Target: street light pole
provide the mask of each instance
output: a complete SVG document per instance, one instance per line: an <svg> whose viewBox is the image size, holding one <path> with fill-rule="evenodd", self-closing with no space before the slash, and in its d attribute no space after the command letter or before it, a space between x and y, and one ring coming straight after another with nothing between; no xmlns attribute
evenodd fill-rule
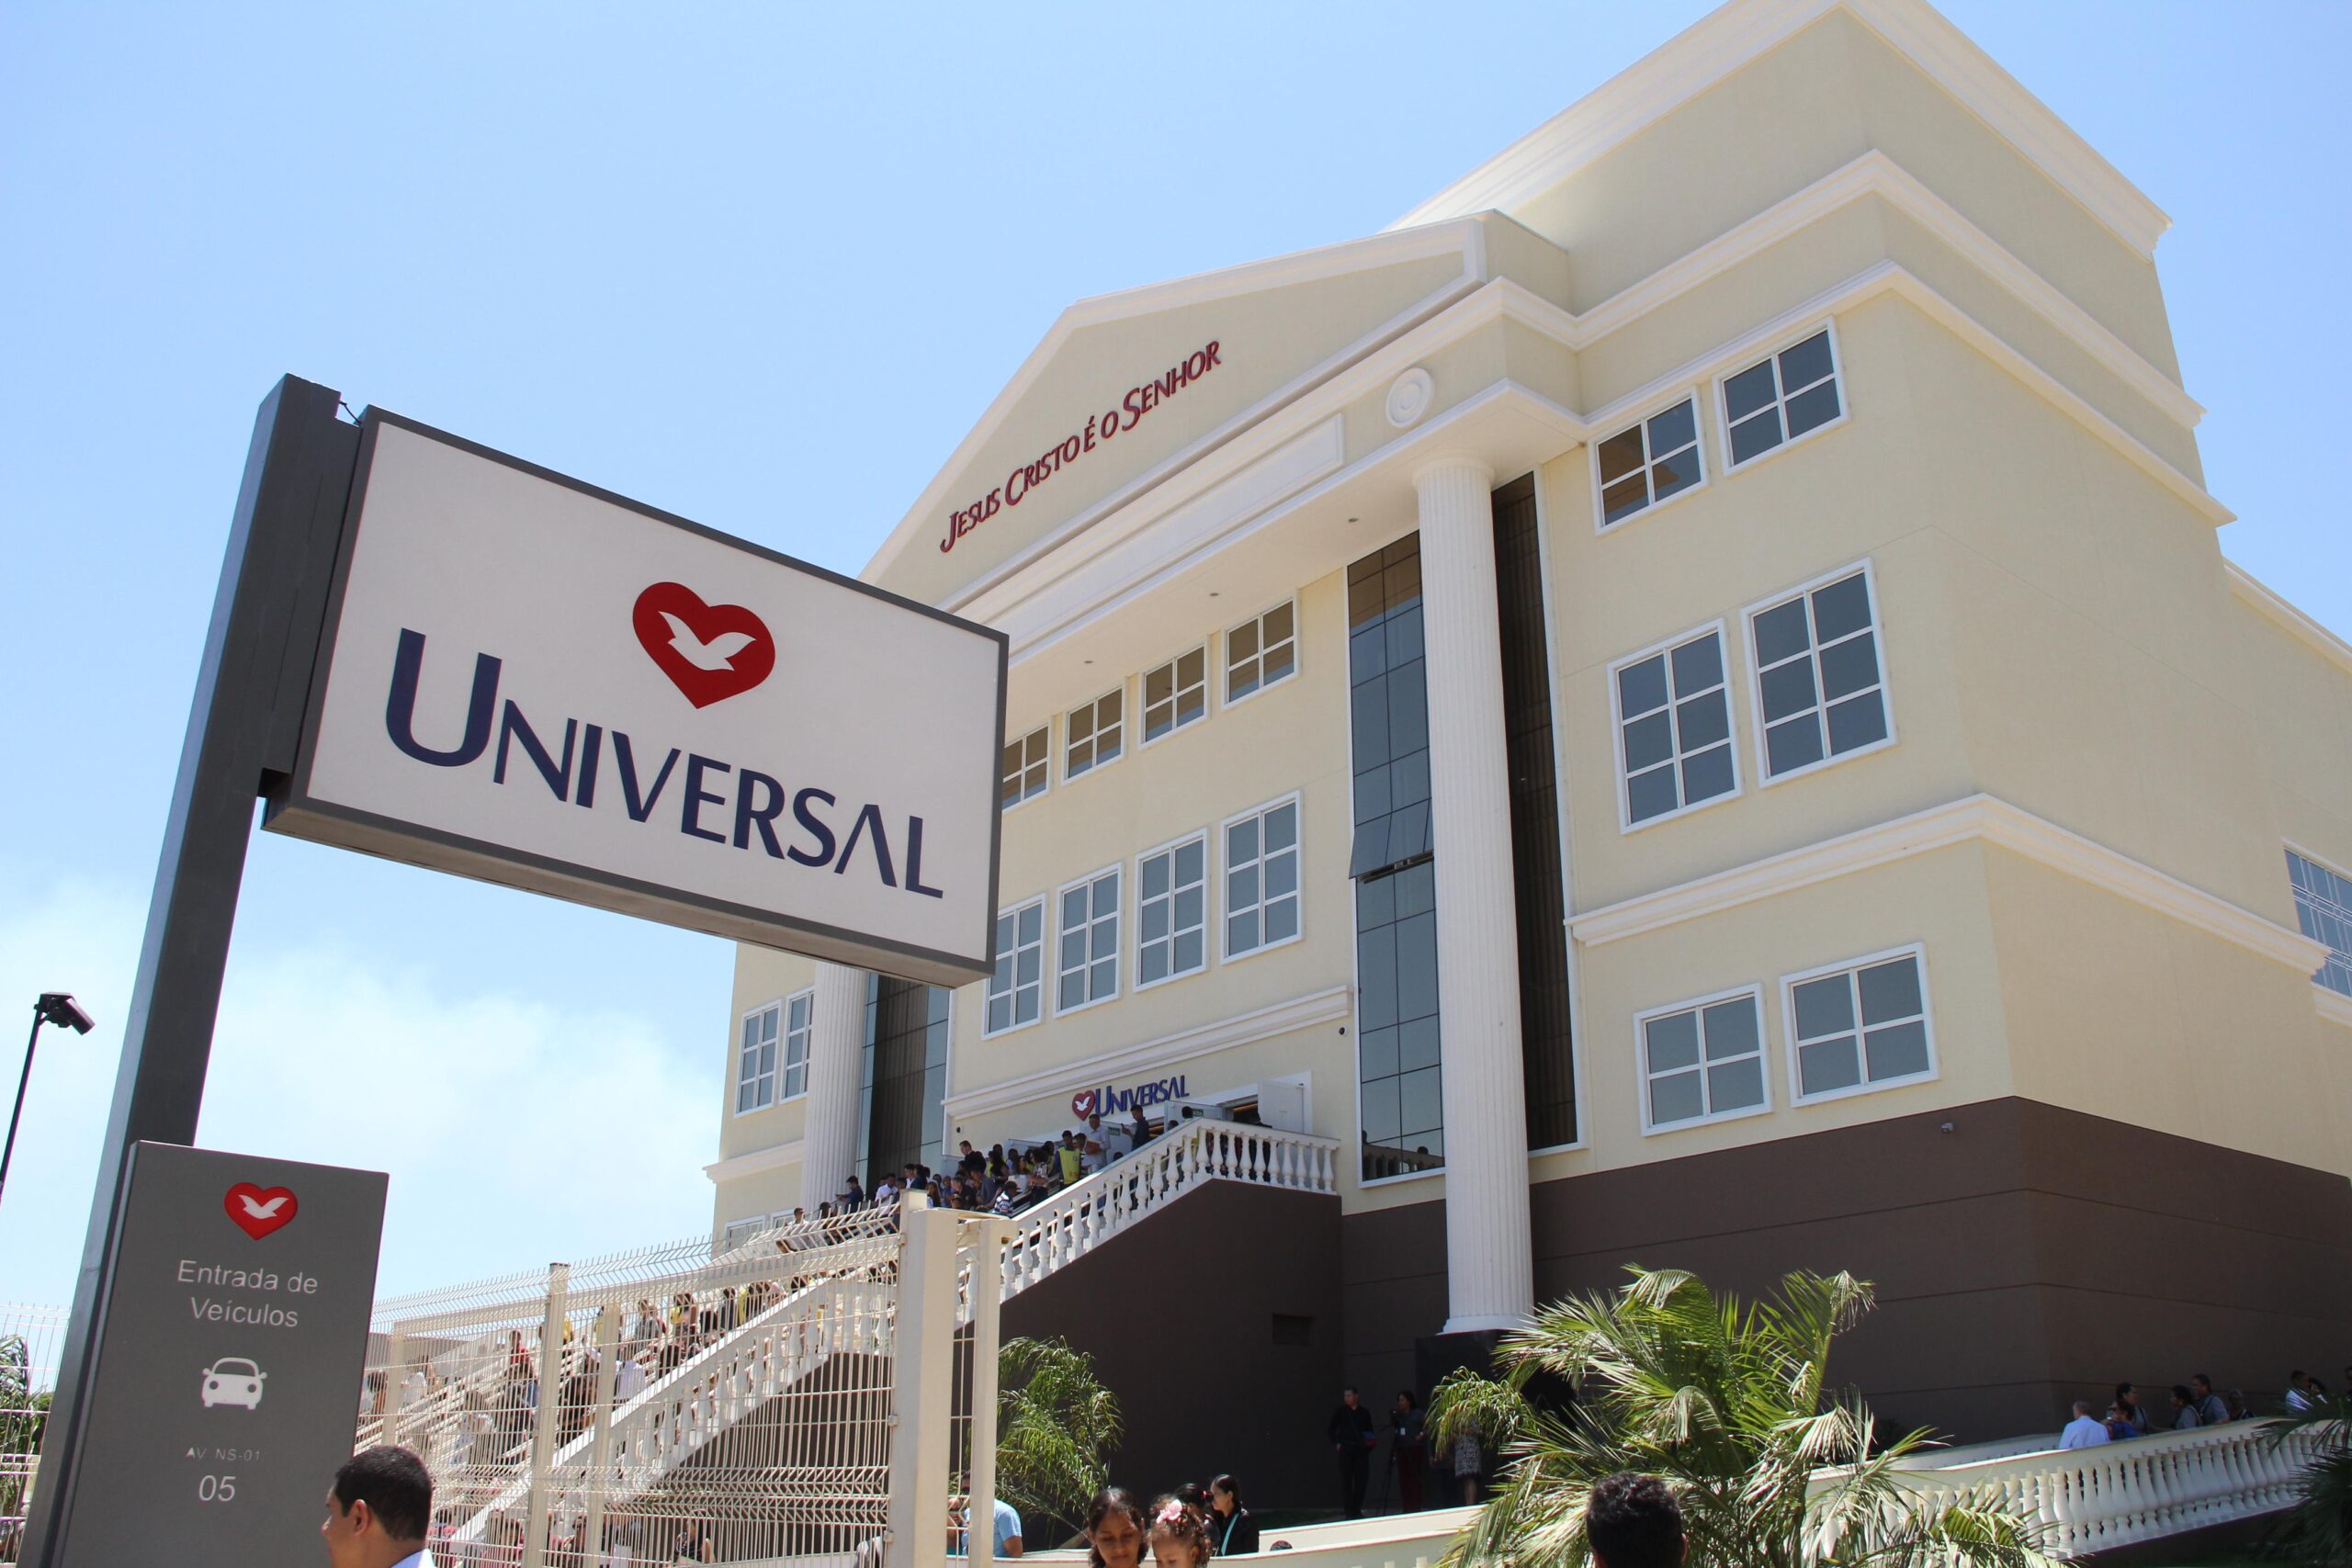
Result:
<svg viewBox="0 0 2352 1568"><path fill-rule="evenodd" d="M0 1191L4 1191L6 1176L27 1093L39 1033L44 1021L72 1027L76 1032L86 1034L95 1025L92 1018L72 995L64 993L40 993L34 1005L34 1016L5 1146L0 1146Z"/></svg>
<svg viewBox="0 0 2352 1568"><path fill-rule="evenodd" d="M8 1126L5 1148L0 1148L0 1193L4 1193L6 1180L29 1080L29 1075L40 1032L46 1018L45 1009L38 1001L34 1007L33 1021L19 1081Z"/></svg>

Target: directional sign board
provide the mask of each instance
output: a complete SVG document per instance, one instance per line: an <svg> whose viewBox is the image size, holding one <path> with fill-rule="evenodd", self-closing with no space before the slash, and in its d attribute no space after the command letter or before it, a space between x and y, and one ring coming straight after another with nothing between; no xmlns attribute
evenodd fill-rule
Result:
<svg viewBox="0 0 2352 1568"><path fill-rule="evenodd" d="M127 1213L119 1235L76 1465L81 1476L59 1543L69 1564L234 1568L318 1561L322 1501L337 1465L349 1454L366 1351L387 1181L378 1173L142 1142L135 1145Z"/></svg>
<svg viewBox="0 0 2352 1568"><path fill-rule="evenodd" d="M728 936L951 986L990 969L1006 639L997 633L374 409L364 420L359 459L295 776L273 801L268 828Z"/></svg>

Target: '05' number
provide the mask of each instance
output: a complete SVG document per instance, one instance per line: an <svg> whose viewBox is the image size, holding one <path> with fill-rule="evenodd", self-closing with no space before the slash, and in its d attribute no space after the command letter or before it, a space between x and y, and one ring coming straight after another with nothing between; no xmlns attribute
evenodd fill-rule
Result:
<svg viewBox="0 0 2352 1568"><path fill-rule="evenodd" d="M235 1476L229 1474L207 1474L199 1478L198 1492L199 1501L209 1502L217 1501L225 1502L232 1500L236 1495Z"/></svg>

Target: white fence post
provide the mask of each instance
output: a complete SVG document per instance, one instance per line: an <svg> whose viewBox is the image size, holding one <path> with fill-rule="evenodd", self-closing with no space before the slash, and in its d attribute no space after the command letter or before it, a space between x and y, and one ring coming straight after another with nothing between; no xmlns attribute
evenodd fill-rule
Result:
<svg viewBox="0 0 2352 1568"><path fill-rule="evenodd" d="M1002 1252L1016 1231L1011 1219L985 1216L972 1223L976 1244L968 1290L972 1322L972 1366L970 1421L968 1430L970 1462L967 1542L969 1568L994 1568L994 1509L996 1498L996 1421L999 1386Z"/></svg>
<svg viewBox="0 0 2352 1568"><path fill-rule="evenodd" d="M887 1568L944 1568L946 1554L949 1442L952 1422L959 1225L955 1212L932 1209L915 1193L900 1199L901 1251L899 1270L890 1431L888 1527L884 1559Z"/></svg>
<svg viewBox="0 0 2352 1568"><path fill-rule="evenodd" d="M538 1383L525 1528L523 1568L544 1568L548 1528L549 1464L554 1447L558 1407L563 1379L562 1342L569 1267L561 1262L550 1265L538 1363Z"/></svg>
<svg viewBox="0 0 2352 1568"><path fill-rule="evenodd" d="M609 1304L600 1311L595 1326L595 1346L599 1360L594 1393L594 1434L586 1483L587 1510L583 1539L576 1544L583 1562L599 1564L605 1561L603 1533L610 1480L609 1461L612 1409L616 1376L619 1310Z"/></svg>

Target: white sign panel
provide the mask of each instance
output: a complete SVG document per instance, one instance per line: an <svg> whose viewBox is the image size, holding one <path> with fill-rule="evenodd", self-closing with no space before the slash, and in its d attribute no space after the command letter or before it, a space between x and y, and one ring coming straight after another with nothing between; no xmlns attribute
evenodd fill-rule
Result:
<svg viewBox="0 0 2352 1568"><path fill-rule="evenodd" d="M990 963L1005 647L1001 635L396 417L370 410L296 778L268 816L271 829L724 935L951 986L986 974Z"/></svg>

